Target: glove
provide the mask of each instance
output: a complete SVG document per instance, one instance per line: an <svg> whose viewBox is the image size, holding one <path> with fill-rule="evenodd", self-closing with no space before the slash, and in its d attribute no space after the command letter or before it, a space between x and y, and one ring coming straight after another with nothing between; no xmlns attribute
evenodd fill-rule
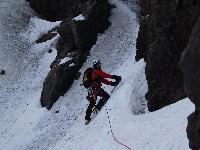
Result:
<svg viewBox="0 0 200 150"><path fill-rule="evenodd" d="M122 76L112 75L112 78L116 80L115 82L118 82L116 84L118 85L122 78L120 77Z"/></svg>
<svg viewBox="0 0 200 150"><path fill-rule="evenodd" d="M113 75L112 74L112 79L119 80L121 80L121 76Z"/></svg>
<svg viewBox="0 0 200 150"><path fill-rule="evenodd" d="M117 86L118 83L115 81L116 82L111 82L111 86Z"/></svg>

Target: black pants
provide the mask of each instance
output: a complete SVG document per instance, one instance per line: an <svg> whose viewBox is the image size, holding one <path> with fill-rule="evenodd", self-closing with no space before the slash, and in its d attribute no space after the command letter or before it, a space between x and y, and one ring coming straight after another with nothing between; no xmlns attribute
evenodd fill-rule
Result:
<svg viewBox="0 0 200 150"><path fill-rule="evenodd" d="M96 109L100 110L105 104L110 97L110 95L105 91L103 91L105 90L101 88L98 92L95 98L89 96L91 95L89 92L87 97L86 97L89 102L89 105L86 111L86 115L85 118L86 120L90 119L91 114L92 112L92 108L95 106ZM101 98L96 106L96 102L97 96L100 96Z"/></svg>

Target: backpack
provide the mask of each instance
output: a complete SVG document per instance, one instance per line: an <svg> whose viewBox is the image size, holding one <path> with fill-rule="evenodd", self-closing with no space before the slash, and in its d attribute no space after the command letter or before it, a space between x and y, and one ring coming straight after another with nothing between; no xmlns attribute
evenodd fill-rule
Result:
<svg viewBox="0 0 200 150"><path fill-rule="evenodd" d="M83 78L83 85L85 88L89 88L92 82L92 76L93 68L87 68L84 73Z"/></svg>

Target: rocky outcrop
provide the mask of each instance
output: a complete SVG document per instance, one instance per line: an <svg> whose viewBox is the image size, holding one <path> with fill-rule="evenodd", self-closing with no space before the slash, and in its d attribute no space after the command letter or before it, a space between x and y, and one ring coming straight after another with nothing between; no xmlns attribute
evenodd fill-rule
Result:
<svg viewBox="0 0 200 150"><path fill-rule="evenodd" d="M30 4L30 5L39 15L48 20L55 21L59 20L63 20L70 17L72 18L80 13L81 11L79 7L81 7L81 2L87 1L85 0L58 0L60 1L52 0L28 0Z"/></svg>
<svg viewBox="0 0 200 150"><path fill-rule="evenodd" d="M78 15L81 13L86 12L84 11L88 12L88 8L90 7L91 11L95 11L94 10L91 9L94 9L93 5L100 4L99 2L101 1L97 0L58 0L60 1L54 0L27 0L30 4L30 5L42 18L46 18L48 20L53 21L64 20L67 18L73 18L73 17ZM105 13L106 14L109 12L105 11L104 11L107 6L103 4L107 3L108 6L108 4L107 0L102 0L102 6L101 4L99 8L103 8L101 14ZM101 10L96 10L96 11L100 11ZM90 14L92 15L91 12ZM96 15L95 13L94 15Z"/></svg>
<svg viewBox="0 0 200 150"><path fill-rule="evenodd" d="M180 66L182 69L184 73L184 85L186 94L195 105L195 112L192 113L188 118L188 122L187 133L189 141L189 145L192 150L196 150L200 149L200 68L199 70L200 62L200 16L197 23L195 27L194 28L187 47L184 51L180 62Z"/></svg>
<svg viewBox="0 0 200 150"><path fill-rule="evenodd" d="M58 27L54 28L45 35L44 35L36 41L37 43L44 42L50 39L55 36L59 33L60 37L58 40L56 48L57 50L57 55L55 59L52 63L50 67L51 69L46 78L43 84L43 88L40 101L42 106L48 108L46 109L51 109L55 101L61 96L65 94L70 87L74 80L80 75L79 70L82 66L86 59L89 53L92 46L96 41L98 34L103 32L109 25L108 19L110 8L107 0L101 0L75 1L69 0L65 1L49 0L51 1L41 0L40 1L34 0L30 0L31 5L40 15L52 20L57 19L65 18ZM65 13L67 16L57 13L62 10L66 8ZM73 7L73 11L71 13L71 9L68 10L68 6ZM52 8L54 11L48 14L49 11L52 11ZM54 6L54 3L58 3ZM49 52L53 52L50 49ZM66 11L69 11L67 14ZM44 4L49 3L46 5Z"/></svg>
<svg viewBox="0 0 200 150"><path fill-rule="evenodd" d="M137 51L136 60L142 59L143 57L146 63L146 67L145 72L148 85L148 91L146 94L146 98L148 102L148 107L150 111L153 111L175 102L185 97L186 96L184 91L183 82L183 75L178 65L181 55L184 49L187 45L192 29L194 26L200 13L200 3L189 0L178 1L164 0L151 0L147 1L143 0L140 0L141 12L141 25L139 31L137 42Z"/></svg>

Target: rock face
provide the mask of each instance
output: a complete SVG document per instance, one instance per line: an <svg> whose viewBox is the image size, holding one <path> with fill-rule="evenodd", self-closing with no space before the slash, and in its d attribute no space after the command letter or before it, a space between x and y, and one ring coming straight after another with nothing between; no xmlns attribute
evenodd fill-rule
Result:
<svg viewBox="0 0 200 150"><path fill-rule="evenodd" d="M200 13L200 3L190 0L179 1L165 0L140 0L141 12L141 24L138 36L137 43L137 51L136 60L142 59L143 57L146 63L146 67L145 71L148 84L148 93L146 93L146 97L148 104L149 111L153 111L175 102L185 97L183 82L183 75L178 65L181 55L185 47L187 46L190 35Z"/></svg>
<svg viewBox="0 0 200 150"><path fill-rule="evenodd" d="M39 42L44 42L50 39L56 35L55 32L59 33L60 37L58 40L56 48L57 50L57 55L55 59L50 66L51 70L48 74L43 84L43 88L41 96L41 105L50 110L54 103L59 97L59 96L64 95L79 74L78 72L82 65L85 61L89 53L92 46L96 41L98 33L103 33L105 29L109 26L108 18L110 10L110 7L107 0L90 0L86 1L82 0L60 0L59 2L56 0L30 0L31 6L42 16L44 16L48 19L53 20L57 20L65 18L61 23L60 26L53 29L36 41ZM49 50L50 53L53 50ZM63 64L63 60L66 60Z"/></svg>
<svg viewBox="0 0 200 150"><path fill-rule="evenodd" d="M151 1L140 0L141 12L141 24L137 41L137 51L136 60L143 58L146 62L146 69L145 71L149 90L145 97L148 101L148 107L151 112L172 103L186 96L188 96L195 105L195 111L188 118L188 122L187 133L189 141L189 147L193 150L200 150L200 77L200 43L200 2L196 0L180 0L176 1L166 0L149 0ZM180 70L179 65L180 65L182 71ZM179 64L180 58L182 59Z"/></svg>
<svg viewBox="0 0 200 150"><path fill-rule="evenodd" d="M63 20L69 17L72 17L77 15L81 12L79 8L78 8L81 1L87 1L85 0L58 0L60 1L52 0L29 0L30 4L31 7L40 15L44 18L45 18L52 21L61 20Z"/></svg>
<svg viewBox="0 0 200 150"><path fill-rule="evenodd" d="M184 51L180 62L180 65L184 73L184 84L185 90L187 95L190 99L195 105L195 112L192 113L188 118L188 122L187 133L189 140L189 145L192 150L196 150L200 149L200 68L199 70L200 62L200 16L197 23L195 27L194 28L187 47Z"/></svg>

